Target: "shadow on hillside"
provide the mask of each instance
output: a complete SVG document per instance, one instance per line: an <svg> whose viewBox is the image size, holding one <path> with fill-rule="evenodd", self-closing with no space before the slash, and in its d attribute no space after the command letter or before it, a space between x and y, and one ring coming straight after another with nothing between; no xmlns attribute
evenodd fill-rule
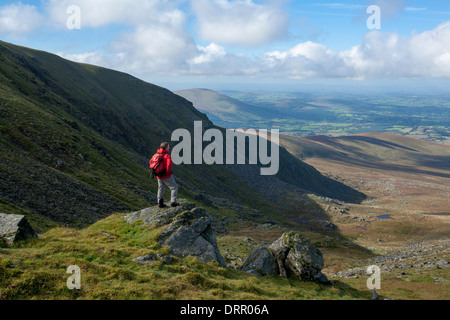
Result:
<svg viewBox="0 0 450 320"><path fill-rule="evenodd" d="M350 203L360 203L366 199L366 195L340 182L325 176L313 167L300 160L291 154L286 149L282 148L280 150L280 169L277 178L284 182L288 183L301 189L305 190L305 192L313 193L319 196L327 197Z"/></svg>
<svg viewBox="0 0 450 320"><path fill-rule="evenodd" d="M359 154L354 155L356 156L346 154L333 154L328 158L332 160L350 165L380 170L401 172L413 174L420 174L446 178L450 178L450 174L442 172L435 171L417 168L410 165L404 165L389 163L378 162L377 159L369 160L361 160ZM439 170L450 170L450 157L446 156L436 156L422 154L411 161L416 161L417 165L430 168L435 168Z"/></svg>
<svg viewBox="0 0 450 320"><path fill-rule="evenodd" d="M395 149L398 148L403 149L409 151L418 152L418 150L417 150L397 144L387 141L371 137L361 136L346 136L344 137L340 137L340 139L350 141L360 141L391 149Z"/></svg>
<svg viewBox="0 0 450 320"><path fill-rule="evenodd" d="M341 162L350 165L382 170L402 172L414 174L422 174L446 178L450 178L450 174L436 171L417 168L421 166L431 168L435 168L439 170L450 170L450 156L424 154L417 150L379 139L361 136L352 136L336 138L321 136L315 137L308 137L307 140L316 142L328 149L320 150L327 153L318 153L317 150L307 150L309 157L318 157ZM349 141L362 141L377 146L393 150L398 149L405 152L404 157L410 161L412 165L405 165L386 162L390 159L384 159L367 154L360 148L353 146L349 146L339 142L338 139ZM412 164L416 165L413 168Z"/></svg>

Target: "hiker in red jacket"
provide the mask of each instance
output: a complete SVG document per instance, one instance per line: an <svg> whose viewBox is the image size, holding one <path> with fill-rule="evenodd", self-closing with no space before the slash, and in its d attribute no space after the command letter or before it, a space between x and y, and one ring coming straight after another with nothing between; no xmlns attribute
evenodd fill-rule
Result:
<svg viewBox="0 0 450 320"><path fill-rule="evenodd" d="M164 171L161 175L157 176L158 182L158 193L157 195L159 207L162 208L167 207L164 203L164 199L165 185L171 190L171 207L175 207L179 205L177 202L178 186L172 174L172 163L173 165L172 159L169 153L170 149L170 143L162 142L160 148L156 153L161 154L163 159L161 165L163 165L165 169L165 174Z"/></svg>

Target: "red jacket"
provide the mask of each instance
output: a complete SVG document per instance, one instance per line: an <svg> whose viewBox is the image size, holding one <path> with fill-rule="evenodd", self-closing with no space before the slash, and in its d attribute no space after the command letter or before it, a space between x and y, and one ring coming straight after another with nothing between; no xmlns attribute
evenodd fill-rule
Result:
<svg viewBox="0 0 450 320"><path fill-rule="evenodd" d="M160 149L156 152L158 153L162 155L163 155L163 161L162 165L166 168L166 173L164 176L158 177L156 178L159 179L167 179L171 177L172 175L172 165L173 163L170 155L167 150L161 149Z"/></svg>

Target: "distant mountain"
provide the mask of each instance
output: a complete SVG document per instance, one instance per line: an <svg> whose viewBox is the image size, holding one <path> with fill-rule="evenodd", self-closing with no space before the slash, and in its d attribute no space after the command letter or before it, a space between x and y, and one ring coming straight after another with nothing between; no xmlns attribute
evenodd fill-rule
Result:
<svg viewBox="0 0 450 320"><path fill-rule="evenodd" d="M192 132L194 120L202 121L204 129L215 127L206 115L196 110L190 102L166 89L147 83L127 74L99 67L71 62L51 54L0 42L0 212L27 214L32 221L44 228L55 223L76 226L84 226L115 212L147 207L155 202L156 182L150 179L147 167L149 158L163 140L169 141L173 130L184 127ZM284 209L283 198L287 191L310 192L348 200L359 200L364 196L344 185L323 176L311 166L300 161L281 148L280 171L277 176L262 178L258 167L250 166L243 173L240 166L181 165L174 168L182 195L196 199L205 199L203 195L217 196L275 213ZM278 196L273 195L272 189L276 189Z"/></svg>
<svg viewBox="0 0 450 320"><path fill-rule="evenodd" d="M266 117L274 117L274 111L267 108L258 107L241 101L208 89L191 89L176 91L174 93L193 103L194 107L207 114L210 119L217 125L228 128L247 128L249 120L254 121L260 120Z"/></svg>

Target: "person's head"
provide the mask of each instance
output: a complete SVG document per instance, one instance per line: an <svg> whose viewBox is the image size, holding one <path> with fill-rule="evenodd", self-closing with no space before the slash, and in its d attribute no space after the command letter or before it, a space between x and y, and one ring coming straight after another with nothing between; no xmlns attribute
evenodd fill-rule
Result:
<svg viewBox="0 0 450 320"><path fill-rule="evenodd" d="M167 142L162 142L160 146L160 148L164 150L169 151L170 147L169 143Z"/></svg>

